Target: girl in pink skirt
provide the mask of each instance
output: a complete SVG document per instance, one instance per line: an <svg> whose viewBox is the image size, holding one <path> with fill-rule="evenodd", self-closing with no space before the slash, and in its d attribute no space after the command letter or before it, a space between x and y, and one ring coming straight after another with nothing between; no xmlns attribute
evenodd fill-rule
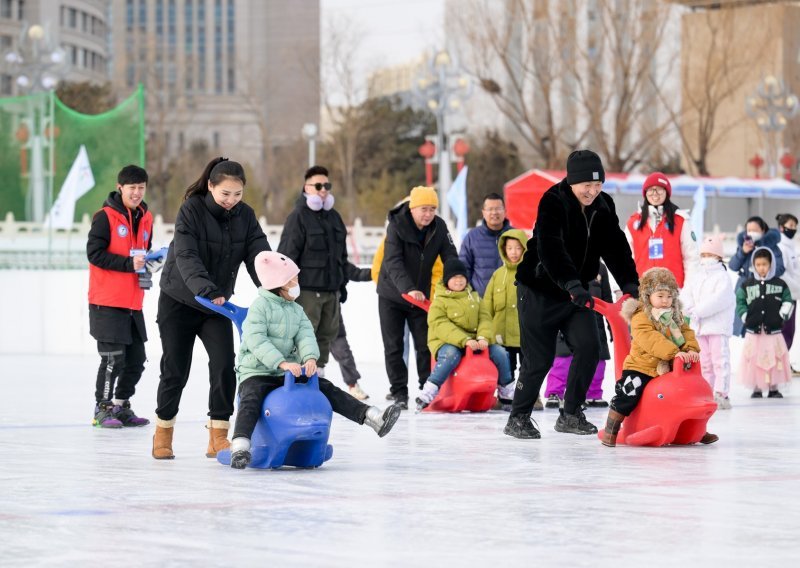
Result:
<svg viewBox="0 0 800 568"><path fill-rule="evenodd" d="M742 383L754 389L751 398L763 398L762 391L769 390L769 398L783 398L777 386L791 381L791 368L786 343L781 332L784 321L791 316L793 308L792 299L787 285L783 280L774 276L775 265L772 251L765 247L758 247L752 255L752 274L736 292L737 304L736 313L743 321L746 334L740 367L740 379Z"/></svg>

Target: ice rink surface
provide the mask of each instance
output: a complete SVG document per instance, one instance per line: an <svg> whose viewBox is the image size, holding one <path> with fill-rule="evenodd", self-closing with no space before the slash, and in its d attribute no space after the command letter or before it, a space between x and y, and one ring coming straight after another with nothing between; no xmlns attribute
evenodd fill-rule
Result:
<svg viewBox="0 0 800 568"><path fill-rule="evenodd" d="M712 446L605 449L594 436L582 437L554 432L556 409L535 413L543 439L522 441L502 435L507 413L444 415L404 413L394 430L382 440L371 431L335 415L331 437L335 456L317 470L234 471L206 458L207 360L199 347L174 433L175 461L157 461L149 457L154 426L114 431L92 428L93 386L98 357L1 355L0 472L0 567L107 565L154 566L492 566L496 564L550 566L792 566L800 555L800 387L786 388L784 400L752 400L742 386L733 386L733 410L716 412L708 428L722 439ZM365 389L381 407L388 387L381 359L374 305L357 301L344 305ZM148 347L149 362L132 405L138 414L153 418L160 348L154 329ZM604 423L605 409L588 409L587 417L600 427ZM342 386L337 366L332 364L327 377ZM609 372L604 385L607 399L613 379ZM731 351L738 353L740 340L734 339Z"/></svg>

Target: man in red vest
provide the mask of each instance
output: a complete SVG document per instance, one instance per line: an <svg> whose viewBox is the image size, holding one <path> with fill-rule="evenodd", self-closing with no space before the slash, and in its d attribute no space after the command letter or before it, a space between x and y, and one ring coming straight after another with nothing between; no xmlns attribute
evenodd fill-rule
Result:
<svg viewBox="0 0 800 568"><path fill-rule="evenodd" d="M643 184L642 191L643 200L640 211L633 214L626 223L625 232L632 251L639 277L652 267L668 268L675 276L679 287L683 287L686 276L698 262L696 239L691 229L691 224L685 212L681 211L671 200L672 185L666 175L660 172L654 172L647 177Z"/></svg>
<svg viewBox="0 0 800 568"><path fill-rule="evenodd" d="M96 341L101 359L96 381L94 426L106 428L119 428L125 426L143 426L150 421L135 415L129 401L144 370L146 331L142 308L144 292L152 284L151 273L161 267L159 262L146 262L145 256L152 243L153 218L144 200L148 178L147 172L141 167L129 164L119 172L116 191L110 193L102 208L94 215L87 243L87 255L89 262L89 313L90 333Z"/></svg>

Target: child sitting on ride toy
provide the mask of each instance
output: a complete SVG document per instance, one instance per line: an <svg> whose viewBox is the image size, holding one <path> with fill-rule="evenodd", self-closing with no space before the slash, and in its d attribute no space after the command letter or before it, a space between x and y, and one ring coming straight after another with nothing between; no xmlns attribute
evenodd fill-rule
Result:
<svg viewBox="0 0 800 568"><path fill-rule="evenodd" d="M492 319L477 292L473 290L467 281L465 265L458 259L454 257L445 263L442 281L437 284L435 294L428 313L428 346L432 355L436 358L436 364L416 400L418 412L430 405L451 373L458 365L467 347L475 351L489 350L490 358L498 370L498 398L504 403L510 405L514 390L508 354L503 347L492 341Z"/></svg>
<svg viewBox="0 0 800 568"><path fill-rule="evenodd" d="M668 373L673 360L677 360L677 364L699 363L699 346L694 333L684 319L679 298L679 289L674 275L666 268L651 268L642 275L639 286L640 300L627 299L622 306L622 315L630 322L632 341L629 355L625 358L621 375L615 386L615 395L612 399L606 425L601 440L605 446L614 447L622 422L637 406L647 385L654 377ZM706 433L700 441L706 445L719 440L717 435Z"/></svg>
<svg viewBox="0 0 800 568"><path fill-rule="evenodd" d="M302 307L294 302L301 292L298 283L299 268L291 259L277 252L265 251L255 257L255 269L261 285L243 323L237 375L239 386L239 404L231 448L231 468L244 469L251 461L250 440L261 412L263 401L270 392L282 386L285 372L289 370L296 378L304 374L310 378L316 371L316 362L319 352L313 328ZM366 405L319 376L319 390L329 401L333 411L357 423L370 425L381 438L390 431L399 417L400 409L393 405L384 410Z"/></svg>

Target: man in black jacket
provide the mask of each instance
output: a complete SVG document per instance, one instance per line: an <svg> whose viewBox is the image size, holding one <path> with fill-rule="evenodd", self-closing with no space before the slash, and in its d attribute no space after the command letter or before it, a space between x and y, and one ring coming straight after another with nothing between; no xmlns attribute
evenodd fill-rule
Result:
<svg viewBox="0 0 800 568"><path fill-rule="evenodd" d="M306 171L303 190L284 225L278 251L291 258L300 268L299 281L301 292L297 300L313 325L320 352L317 362L319 376L324 377L324 368L328 361L331 342L338 336L340 315L340 296L346 295L346 284L351 274L356 281L360 269L348 261L346 243L347 234L345 225L339 213L333 208L334 202L327 169L321 166L313 166Z"/></svg>
<svg viewBox="0 0 800 568"><path fill-rule="evenodd" d="M601 191L605 176L600 157L589 149L572 152L567 161L567 177L544 194L539 205L536 225L524 257L517 270L518 300L522 361L511 413L503 433L518 438L540 438L540 433L529 417L544 378L554 361L557 335L560 331L574 356L568 374L563 408L555 425L555 431L578 434L594 434L598 429L586 420L581 408L599 359L599 341L593 311L593 298L588 290L588 283L598 274L601 257L625 293L638 297L638 277L628 242L620 227L613 200Z"/></svg>
<svg viewBox="0 0 800 568"><path fill-rule="evenodd" d="M407 322L413 338L420 387L425 383L430 373L430 354L427 344L427 316L424 311L409 304L401 295L405 293L420 301L425 300L431 288L431 271L438 256L445 263L452 258L457 258L457 252L444 220L437 216L438 198L434 188L420 186L412 189L410 199L390 211L385 241L384 256L378 279L379 313L385 356L385 365L391 388L388 398L392 398L404 409L408 409L408 370L403 356L404 328Z"/></svg>

